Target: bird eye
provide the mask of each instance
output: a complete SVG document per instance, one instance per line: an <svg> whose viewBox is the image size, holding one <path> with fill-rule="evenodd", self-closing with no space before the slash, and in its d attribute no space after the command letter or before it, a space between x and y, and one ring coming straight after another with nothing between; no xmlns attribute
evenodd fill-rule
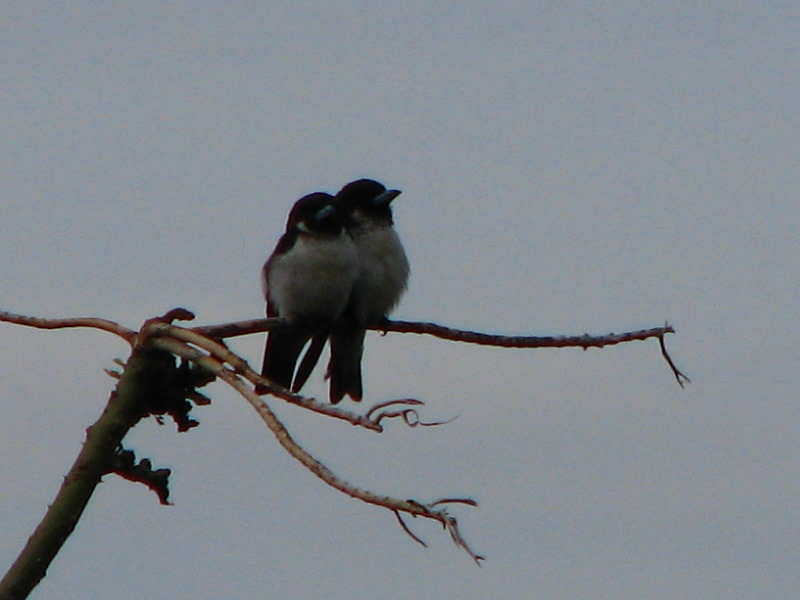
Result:
<svg viewBox="0 0 800 600"><path fill-rule="evenodd" d="M336 213L335 208L331 205L327 205L317 212L314 216L315 220L319 222L327 219L331 217Z"/></svg>

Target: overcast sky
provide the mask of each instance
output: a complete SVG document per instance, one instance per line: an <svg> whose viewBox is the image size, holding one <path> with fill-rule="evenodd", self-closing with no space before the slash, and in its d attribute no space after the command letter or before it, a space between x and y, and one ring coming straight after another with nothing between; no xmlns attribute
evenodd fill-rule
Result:
<svg viewBox="0 0 800 600"><path fill-rule="evenodd" d="M367 337L364 405L409 395L425 400L424 418L459 418L444 427L412 430L394 422L380 435L271 402L299 441L343 478L374 491L424 501L455 495L473 496L479 507L454 506L466 540L487 559L481 570L434 524L414 519L409 526L430 545L423 549L399 528L391 512L346 497L322 483L285 453L248 405L220 383L207 389L214 403L194 412L203 425L183 435L149 420L134 429L125 444L172 471L172 507L162 507L146 488L107 476L34 597L134 599L249 598L456 599L582 598L603 599L791 598L800 587L799 289L800 223L800 8L784 2L541 2L439 3L244 2L76 3L4 2L0 8L0 203L0 308L38 316L103 316L133 327L178 305L194 310L201 325L263 316L259 269L282 232L288 210L299 196L368 175L403 190L394 213L412 265L410 288L395 316L493 332L547 335L616 332L671 323L678 329L667 346L694 383L681 391L652 340L595 350L502 350L396 334ZM11 563L42 516L115 383L102 370L128 354L124 342L98 331L38 331L2 324L0 340L0 568ZM261 362L262 335L231 344L255 365ZM308 392L325 395L322 373L314 373Z"/></svg>

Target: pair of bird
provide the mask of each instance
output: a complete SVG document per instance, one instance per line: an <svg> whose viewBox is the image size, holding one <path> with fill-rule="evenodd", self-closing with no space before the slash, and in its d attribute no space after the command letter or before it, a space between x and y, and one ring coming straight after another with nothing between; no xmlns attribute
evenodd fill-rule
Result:
<svg viewBox="0 0 800 600"><path fill-rule="evenodd" d="M265 349L262 376L295 393L302 388L317 363L326 341L330 339L330 358L327 375L330 380L329 397L334 405L347 395L357 402L363 395L361 367L366 327L380 323L396 305L406 288L410 269L403 247L393 225L392 202L401 192L369 179L360 179L347 184L334 196L320 192L312 193L298 200L289 213L285 232L262 269L262 279L268 317L281 317L289 325L269 331ZM297 362L307 343L308 349L298 367ZM262 395L268 390L258 385L255 390Z"/></svg>

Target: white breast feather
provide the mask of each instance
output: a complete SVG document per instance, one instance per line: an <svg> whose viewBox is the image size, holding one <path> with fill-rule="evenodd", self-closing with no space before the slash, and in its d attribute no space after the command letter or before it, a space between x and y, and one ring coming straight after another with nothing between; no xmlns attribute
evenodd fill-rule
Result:
<svg viewBox="0 0 800 600"><path fill-rule="evenodd" d="M359 252L360 272L355 293L357 315L366 322L373 322L385 316L395 307L406 288L409 274L409 264L398 235L392 227L383 227L376 229L371 229L353 237Z"/></svg>
<svg viewBox="0 0 800 600"><path fill-rule="evenodd" d="M290 320L303 319L314 319L325 320L337 318L345 308L358 272L356 249L349 237L344 235L332 240L300 235L295 243L295 247L288 253L275 258L270 268L267 293L271 302L277 309L279 315Z"/></svg>

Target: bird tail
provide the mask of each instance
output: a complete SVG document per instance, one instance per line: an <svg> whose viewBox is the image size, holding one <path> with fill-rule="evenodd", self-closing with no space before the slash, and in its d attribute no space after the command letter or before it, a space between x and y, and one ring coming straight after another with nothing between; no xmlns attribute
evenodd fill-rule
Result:
<svg viewBox="0 0 800 600"><path fill-rule="evenodd" d="M334 328L330 336L331 354L327 375L330 379L330 387L329 394L331 403L336 404L347 394L355 401L361 401L363 390L361 371L361 361L363 353L366 330L361 327L357 327L350 323L345 322Z"/></svg>
<svg viewBox="0 0 800 600"><path fill-rule="evenodd" d="M315 334L296 372L292 386L292 392L297 393L300 391L308 379L319 360L321 354L325 344L330 334L329 330Z"/></svg>
<svg viewBox="0 0 800 600"><path fill-rule="evenodd" d="M295 328L291 328L271 330L268 335L264 355L262 370L262 376L281 386L287 390L291 388L296 363L303 348L311 337L311 332ZM257 394L262 395L269 391L264 385L257 385L255 389Z"/></svg>

